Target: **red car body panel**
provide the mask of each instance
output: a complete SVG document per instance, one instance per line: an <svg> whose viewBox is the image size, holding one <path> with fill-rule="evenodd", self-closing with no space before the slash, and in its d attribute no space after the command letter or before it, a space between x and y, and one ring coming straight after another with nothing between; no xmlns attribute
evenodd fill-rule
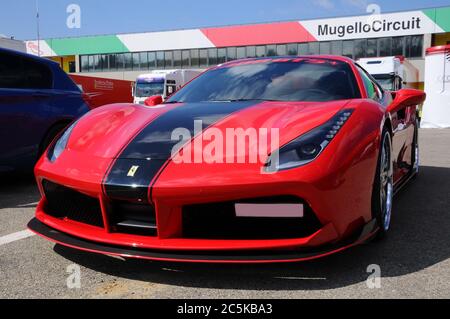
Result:
<svg viewBox="0 0 450 319"><path fill-rule="evenodd" d="M415 107L406 108L399 119L398 113L390 114L385 109L393 100L387 96L384 106L368 98L361 76L353 62L345 58L326 56L321 58L350 63L363 98L328 102L260 102L231 114L209 126L224 133L227 128L256 128L261 127L278 128L281 146L325 123L343 109L353 109L354 113L338 134L317 159L305 166L272 174L261 174L261 163L229 164L197 164L177 165L170 158L154 177L148 187L148 202L154 205L158 230L156 236L144 236L118 232L110 227L109 200L104 185L106 176L116 162L118 156L145 127L168 112L185 106L181 104L163 105L151 108L128 104L116 104L93 110L78 122L72 133L66 149L54 164L44 155L36 166L35 173L43 197L37 209L36 217L39 222L57 232L78 238L88 242L132 249L152 250L167 253L167 256L149 256L138 253L123 253L61 241L32 227L40 235L61 244L87 251L138 258L157 260L205 262L280 262L308 260L343 250L369 238L377 231L376 227L362 232L361 236L348 243L339 244L372 223L372 191L378 160L382 131L387 120L391 123L393 132L393 152L396 184L400 183L409 172L403 164L411 163L411 149L414 137ZM303 199L312 210L322 225L317 231L305 237L288 239L197 239L183 238L183 207L188 206L277 196L293 196ZM100 201L104 227L96 227L64 218L56 218L46 213L46 196L42 184L43 179L75 190L80 193ZM325 245L337 245L327 251L304 257L259 259L207 258L182 258L169 256L173 252L202 252L206 253L235 252L276 251L317 248ZM201 142L205 131L195 136L187 146ZM229 64L247 63L240 60Z"/></svg>

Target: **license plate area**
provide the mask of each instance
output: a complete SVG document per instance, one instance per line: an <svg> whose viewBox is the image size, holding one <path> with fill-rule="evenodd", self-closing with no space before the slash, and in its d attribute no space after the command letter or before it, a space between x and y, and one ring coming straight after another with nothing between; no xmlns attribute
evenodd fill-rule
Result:
<svg viewBox="0 0 450 319"><path fill-rule="evenodd" d="M245 218L304 218L304 204L263 204L241 203L236 203L235 206L236 217Z"/></svg>

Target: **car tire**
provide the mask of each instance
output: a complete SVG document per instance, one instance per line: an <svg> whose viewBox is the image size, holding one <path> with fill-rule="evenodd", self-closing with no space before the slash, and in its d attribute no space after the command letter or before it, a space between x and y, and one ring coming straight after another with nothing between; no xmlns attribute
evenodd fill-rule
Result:
<svg viewBox="0 0 450 319"><path fill-rule="evenodd" d="M412 172L411 172L414 177L418 177L420 170L420 157L419 136L419 128L420 123L418 119L416 119L415 129L413 142L412 147L412 153L411 157L412 165Z"/></svg>
<svg viewBox="0 0 450 319"><path fill-rule="evenodd" d="M394 193L393 180L392 140L391 135L387 127L383 131L376 173L372 195L372 214L377 223L379 230L376 236L376 239L381 239L385 237L390 228L392 212L392 206Z"/></svg>
<svg viewBox="0 0 450 319"><path fill-rule="evenodd" d="M47 133L41 143L40 146L37 160L41 159L40 158L50 145L60 132L64 130L68 125L70 123L62 123L60 124L54 125Z"/></svg>

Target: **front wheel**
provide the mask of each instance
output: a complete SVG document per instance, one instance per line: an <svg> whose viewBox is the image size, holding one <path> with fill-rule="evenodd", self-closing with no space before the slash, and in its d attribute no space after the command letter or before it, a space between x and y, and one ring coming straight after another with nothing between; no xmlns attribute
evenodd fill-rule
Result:
<svg viewBox="0 0 450 319"><path fill-rule="evenodd" d="M416 176L419 174L420 168L420 158L419 137L419 129L420 123L418 119L417 118L415 127L414 138L412 148L412 155L411 160L413 161L412 168L412 174Z"/></svg>
<svg viewBox="0 0 450 319"><path fill-rule="evenodd" d="M388 130L384 129L383 131L376 175L373 189L372 200L372 213L378 224L379 230L377 238L383 238L390 229L391 221L393 200L394 194L393 171L392 148L392 141L391 136Z"/></svg>

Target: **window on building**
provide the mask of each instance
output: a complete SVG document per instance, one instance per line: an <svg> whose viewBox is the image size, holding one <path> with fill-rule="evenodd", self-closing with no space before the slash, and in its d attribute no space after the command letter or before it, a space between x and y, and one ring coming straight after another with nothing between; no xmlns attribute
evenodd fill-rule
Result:
<svg viewBox="0 0 450 319"><path fill-rule="evenodd" d="M164 52L163 52L159 51L161 52L156 52L156 67L161 69L164 68L165 65L164 60L165 57Z"/></svg>
<svg viewBox="0 0 450 319"><path fill-rule="evenodd" d="M190 52L189 50L185 50L183 51L182 52L182 68L189 68L190 66Z"/></svg>
<svg viewBox="0 0 450 319"><path fill-rule="evenodd" d="M320 47L319 42L313 42L309 43L309 54L311 55L315 55L320 54Z"/></svg>
<svg viewBox="0 0 450 319"><path fill-rule="evenodd" d="M80 58L81 72L88 72L89 61L89 57L85 55L82 55Z"/></svg>
<svg viewBox="0 0 450 319"><path fill-rule="evenodd" d="M227 58L227 52L226 48L219 48L218 50L218 54L217 63L220 64L225 63Z"/></svg>
<svg viewBox="0 0 450 319"><path fill-rule="evenodd" d="M246 47L238 47L236 50L236 55L237 59L242 59L247 57L246 51Z"/></svg>
<svg viewBox="0 0 450 319"><path fill-rule="evenodd" d="M331 54L331 43L329 42L320 42L319 48L320 52L320 54L322 54L326 55Z"/></svg>
<svg viewBox="0 0 450 319"><path fill-rule="evenodd" d="M149 68L149 64L148 53L146 52L143 52L139 53L140 64L140 68L143 70L148 70Z"/></svg>
<svg viewBox="0 0 450 319"><path fill-rule="evenodd" d="M379 52L379 56L382 57L391 56L392 54L392 38L382 38L378 39Z"/></svg>
<svg viewBox="0 0 450 319"><path fill-rule="evenodd" d="M230 47L228 48L227 49L227 61L231 61L236 60L237 52L236 53L236 48L234 47Z"/></svg>
<svg viewBox="0 0 450 319"><path fill-rule="evenodd" d="M377 57L378 53L378 43L377 39L368 39L367 42L366 57Z"/></svg>
<svg viewBox="0 0 450 319"><path fill-rule="evenodd" d="M154 69L158 66L156 64L157 60L156 57L156 53L154 52L148 52L148 63L149 69Z"/></svg>
<svg viewBox="0 0 450 319"><path fill-rule="evenodd" d="M247 49L247 56L248 58L252 58L256 57L256 47L254 46L248 46Z"/></svg>
<svg viewBox="0 0 450 319"><path fill-rule="evenodd" d="M199 50L199 66L202 68L206 68L208 65L208 50L206 49L203 49Z"/></svg>
<svg viewBox="0 0 450 319"><path fill-rule="evenodd" d="M168 51L164 52L164 67L167 69L173 68L173 51Z"/></svg>
<svg viewBox="0 0 450 319"><path fill-rule="evenodd" d="M300 43L298 46L298 55L308 55L309 53L309 47L308 43Z"/></svg>
<svg viewBox="0 0 450 319"><path fill-rule="evenodd" d="M269 57L275 56L277 55L276 46L277 45L267 45L266 50L266 55Z"/></svg>
<svg viewBox="0 0 450 319"><path fill-rule="evenodd" d="M107 55L103 54L102 54L98 56L98 66L99 70L106 71L109 69L108 66L108 60Z"/></svg>
<svg viewBox="0 0 450 319"><path fill-rule="evenodd" d="M405 37L393 37L392 40L392 50L391 52L393 56L401 55L405 55L404 49L405 45Z"/></svg>
<svg viewBox="0 0 450 319"><path fill-rule="evenodd" d="M417 35L419 36L411 36L411 43L410 47L409 56L407 53L407 57L411 58L422 57L423 55L423 47L424 37L421 35Z"/></svg>
<svg viewBox="0 0 450 319"><path fill-rule="evenodd" d="M174 51L173 54L173 67L176 68L181 68L182 66L182 55L181 51Z"/></svg>
<svg viewBox="0 0 450 319"><path fill-rule="evenodd" d="M287 54L287 45L277 45L277 56L286 56Z"/></svg>
<svg viewBox="0 0 450 319"><path fill-rule="evenodd" d="M218 55L218 50L215 48L210 48L212 49L208 49L208 64L211 66L213 66L218 64L218 59L217 53Z"/></svg>
<svg viewBox="0 0 450 319"><path fill-rule="evenodd" d="M352 40L345 40L347 41L343 41L342 44L343 46L342 55L351 58L353 58L354 50L354 44Z"/></svg>
<svg viewBox="0 0 450 319"><path fill-rule="evenodd" d="M195 49L194 49L190 51L191 57L191 66L194 67L199 67L199 50Z"/></svg>
<svg viewBox="0 0 450 319"><path fill-rule="evenodd" d="M88 72L93 72L94 70L94 57L95 56L91 55L87 58L89 59L88 62L89 60L88 65Z"/></svg>
<svg viewBox="0 0 450 319"><path fill-rule="evenodd" d="M125 61L124 54L116 54L116 60L117 70L124 70L125 66Z"/></svg>
<svg viewBox="0 0 450 319"><path fill-rule="evenodd" d="M336 55L337 55L341 56L343 53L343 45L342 41L332 41L331 44L331 54Z"/></svg>
<svg viewBox="0 0 450 319"><path fill-rule="evenodd" d="M266 55L266 47L264 46L257 46L256 49L256 57L265 57Z"/></svg>
<svg viewBox="0 0 450 319"><path fill-rule="evenodd" d="M298 55L298 45L296 44L288 44L287 47L287 55L294 56Z"/></svg>
<svg viewBox="0 0 450 319"><path fill-rule="evenodd" d="M109 70L111 70L112 71L117 69L117 62L116 55L114 54L110 54L109 56L108 54Z"/></svg>
<svg viewBox="0 0 450 319"><path fill-rule="evenodd" d="M208 51L207 49L203 49L199 51L199 63L201 68L206 68L208 65Z"/></svg>
<svg viewBox="0 0 450 319"><path fill-rule="evenodd" d="M125 66L125 70L132 70L133 66L132 53L125 53L124 56Z"/></svg>
<svg viewBox="0 0 450 319"><path fill-rule="evenodd" d="M97 72L99 72L103 71L102 65L101 62L101 56L99 55L95 55L94 58L94 67Z"/></svg>
<svg viewBox="0 0 450 319"><path fill-rule="evenodd" d="M354 59L357 60L366 56L367 47L367 43L366 39L363 39L359 40L354 40Z"/></svg>
<svg viewBox="0 0 450 319"><path fill-rule="evenodd" d="M140 53L133 53L132 58L132 69L135 70L140 70L141 68Z"/></svg>

